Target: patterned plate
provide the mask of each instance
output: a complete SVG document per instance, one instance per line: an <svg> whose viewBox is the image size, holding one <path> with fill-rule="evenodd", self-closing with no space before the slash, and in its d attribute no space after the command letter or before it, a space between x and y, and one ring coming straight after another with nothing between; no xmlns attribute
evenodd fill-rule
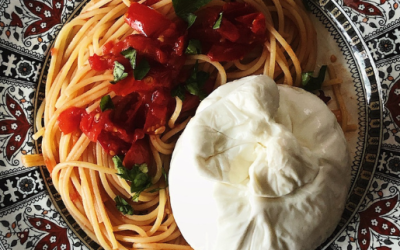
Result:
<svg viewBox="0 0 400 250"><path fill-rule="evenodd" d="M319 63L327 62L327 56L334 54L338 57L338 62L344 69L341 73L345 81L342 91L351 114L351 121L357 125L357 131L347 135L352 155L352 185L343 217L334 234L319 248L377 250L400 249L400 217L399 200L400 174L400 13L398 0L321 0L308 3L320 38L319 44L325 44L328 49L321 48ZM37 109L44 96L43 92L49 61L49 50L60 28L77 13L85 3L80 1L62 0L0 0L0 249L96 249L100 248L83 233L68 213L54 189L46 168L24 168L19 160L21 155L35 153L40 146L32 140L34 118Z"/></svg>

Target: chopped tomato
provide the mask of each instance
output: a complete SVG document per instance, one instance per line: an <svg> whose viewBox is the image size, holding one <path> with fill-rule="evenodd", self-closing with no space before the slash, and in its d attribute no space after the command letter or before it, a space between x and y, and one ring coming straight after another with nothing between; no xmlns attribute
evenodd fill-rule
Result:
<svg viewBox="0 0 400 250"><path fill-rule="evenodd" d="M99 134L98 139L98 141L106 152L113 156L116 155L122 154L126 154L128 152L131 143L126 142L120 138L116 137L110 133L103 131Z"/></svg>
<svg viewBox="0 0 400 250"><path fill-rule="evenodd" d="M102 71L106 70L113 69L114 65L114 62L117 61L122 64L123 64L125 68L129 70L129 68L130 64L128 60L121 55L116 55L109 54L102 56L100 56L96 54L93 54L95 55L89 57L89 63L92 69L98 71Z"/></svg>
<svg viewBox="0 0 400 250"><path fill-rule="evenodd" d="M250 52L252 48L248 45L236 44L225 42L226 43L217 44L213 44L211 48L207 54L210 59L214 61L231 61L239 59L242 59L245 55L246 53Z"/></svg>
<svg viewBox="0 0 400 250"><path fill-rule="evenodd" d="M112 41L110 41L108 42L102 46L102 48L103 54L107 54L110 53L111 50L114 46L114 42Z"/></svg>
<svg viewBox="0 0 400 250"><path fill-rule="evenodd" d="M158 37L158 35L168 28L172 21L167 18L163 15L157 11L145 5L137 3L132 3L129 8L125 15L125 19L126 23L130 25L133 29L148 37Z"/></svg>
<svg viewBox="0 0 400 250"><path fill-rule="evenodd" d="M62 111L57 120L60 129L64 134L68 134L75 131L79 128L79 126L82 116L86 113L84 109L82 108L72 107Z"/></svg>
<svg viewBox="0 0 400 250"><path fill-rule="evenodd" d="M221 36L221 37L226 39L232 42L234 42L238 40L240 36L239 30L238 29L233 23L226 19L223 19L221 23L219 30L218 28L217 30Z"/></svg>
<svg viewBox="0 0 400 250"><path fill-rule="evenodd" d="M151 153L150 146L149 146L147 138L145 138L136 141L132 144L128 152L127 152L123 161L123 165L128 168L132 168L135 164L141 164L145 163L149 165L151 164Z"/></svg>
<svg viewBox="0 0 400 250"><path fill-rule="evenodd" d="M189 30L189 39L197 39L201 41L203 51L208 55L211 60L216 61L231 61L241 59L257 45L262 45L266 39L266 27L265 18L263 14L259 12L249 4L237 2L226 3L222 6L214 6L203 9L196 13L197 18L194 24ZM220 27L216 29L212 28L222 11L222 18Z"/></svg>
<svg viewBox="0 0 400 250"><path fill-rule="evenodd" d="M157 40L140 35L130 35L116 45L121 44L121 47L114 46L114 48L110 52L114 54L119 54L123 50L127 49L131 47L137 50L142 55L152 59L162 64L166 63L168 59L168 55L166 51L161 50L161 42Z"/></svg>
<svg viewBox="0 0 400 250"><path fill-rule="evenodd" d="M92 112L83 116L80 124L80 128L81 130L91 141L96 142L99 135L103 129L104 128L104 124L109 120L108 116L111 111L112 110L108 110L102 113L101 114L99 110L96 110Z"/></svg>

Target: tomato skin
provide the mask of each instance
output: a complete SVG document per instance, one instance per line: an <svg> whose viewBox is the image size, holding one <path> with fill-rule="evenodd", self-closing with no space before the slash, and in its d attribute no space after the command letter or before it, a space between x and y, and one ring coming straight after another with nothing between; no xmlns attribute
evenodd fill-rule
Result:
<svg viewBox="0 0 400 250"><path fill-rule="evenodd" d="M130 7L125 15L125 22L129 25L135 30L148 37L156 37L166 29L167 29L172 22L167 18L160 13L153 9L145 5L137 3L131 3Z"/></svg>
<svg viewBox="0 0 400 250"><path fill-rule="evenodd" d="M132 168L135 164L141 164L145 163L148 165L152 164L151 163L151 152L150 147L148 143L148 138L145 138L138 140L133 143L126 154L123 161L123 165L128 168Z"/></svg>
<svg viewBox="0 0 400 250"><path fill-rule="evenodd" d="M83 114L87 113L86 112L83 108L72 107L67 109L60 113L59 117L57 119L58 124L60 129L64 134L68 134L77 130L79 127Z"/></svg>

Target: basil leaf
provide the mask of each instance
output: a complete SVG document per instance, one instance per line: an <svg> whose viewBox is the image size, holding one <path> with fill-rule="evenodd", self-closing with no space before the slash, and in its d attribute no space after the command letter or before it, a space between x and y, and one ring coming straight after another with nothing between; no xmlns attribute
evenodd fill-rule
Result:
<svg viewBox="0 0 400 250"><path fill-rule="evenodd" d="M185 18L188 14L193 13L202 7L212 1L210 0L172 0L173 5L176 15L186 20L186 18Z"/></svg>
<svg viewBox="0 0 400 250"><path fill-rule="evenodd" d="M133 70L134 68L135 70L136 64L137 51L133 48L131 47L121 52L122 55L129 60Z"/></svg>
<svg viewBox="0 0 400 250"><path fill-rule="evenodd" d="M180 100L184 101L185 97L185 88L181 85L171 91L171 95L174 97L177 96Z"/></svg>
<svg viewBox="0 0 400 250"><path fill-rule="evenodd" d="M194 39L190 39L188 43L188 45L185 51L185 54L188 54L192 55L197 54L201 54L202 51L201 46L201 42L198 40Z"/></svg>
<svg viewBox="0 0 400 250"><path fill-rule="evenodd" d="M115 108L112 100L110 96L111 95L106 95L101 98L100 104L100 108L102 112L106 111L107 110L111 109L111 110Z"/></svg>
<svg viewBox="0 0 400 250"><path fill-rule="evenodd" d="M134 70L134 76L136 80L141 80L146 76L150 69L150 66L148 61L146 60L148 59L143 58L136 66Z"/></svg>
<svg viewBox="0 0 400 250"><path fill-rule="evenodd" d="M320 69L319 73L317 77L313 77L313 72L306 72L302 73L302 86L305 90L310 92L321 89L323 83L325 78L325 75L327 67L326 65L323 65Z"/></svg>
<svg viewBox="0 0 400 250"><path fill-rule="evenodd" d="M202 71L198 71L198 62L197 60L192 73L192 74L186 82L185 88L190 94L198 96L201 100L205 98L206 97L206 93L202 90L202 88L208 79L210 75L206 72Z"/></svg>
<svg viewBox="0 0 400 250"><path fill-rule="evenodd" d="M214 25L213 24L213 29L219 29L221 25L222 20L223 12L221 12L220 11L219 16Z"/></svg>
<svg viewBox="0 0 400 250"><path fill-rule="evenodd" d="M125 199L119 196L116 196L114 199L115 203L116 201L116 206L118 210L124 214L133 215L134 211L133 209Z"/></svg>
<svg viewBox="0 0 400 250"><path fill-rule="evenodd" d="M188 29L195 23L195 22L197 18L197 16L196 15L192 13L190 13L186 14L183 18L188 24L187 30Z"/></svg>
<svg viewBox="0 0 400 250"><path fill-rule="evenodd" d="M152 184L150 176L148 174L148 169L147 164L139 164L141 165L135 164L130 170L123 166L122 159L118 156L114 156L112 159L118 171L117 175L126 180L130 182L131 189L131 193L135 193L132 198L134 201L138 201L141 192L142 192L151 186Z"/></svg>
<svg viewBox="0 0 400 250"><path fill-rule="evenodd" d="M121 80L125 79L128 75L128 73L124 72L125 69L123 65L117 61L115 61L114 64L114 68L113 72L114 80L110 82L110 83L114 84Z"/></svg>

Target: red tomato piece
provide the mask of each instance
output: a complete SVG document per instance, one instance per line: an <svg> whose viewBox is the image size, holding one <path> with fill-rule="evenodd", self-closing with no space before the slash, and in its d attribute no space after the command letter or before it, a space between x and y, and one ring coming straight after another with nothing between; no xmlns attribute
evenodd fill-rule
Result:
<svg viewBox="0 0 400 250"><path fill-rule="evenodd" d="M133 29L139 32L148 37L156 37L170 26L171 21L163 15L155 10L145 5L137 3L132 3L129 8L125 15L125 19L126 23L130 25Z"/></svg>
<svg viewBox="0 0 400 250"><path fill-rule="evenodd" d="M255 34L260 36L264 36L266 31L266 22L265 17L262 13L258 12L257 13L253 13L243 16L237 17L236 20L241 23L247 25L245 26L250 27L251 31Z"/></svg>
<svg viewBox="0 0 400 250"><path fill-rule="evenodd" d="M260 36L265 36L266 30L266 22L265 17L262 13L258 13L257 17L254 20L251 27L252 32Z"/></svg>
<svg viewBox="0 0 400 250"><path fill-rule="evenodd" d="M155 90L152 94L151 100L153 104L163 106L168 106L168 105L172 98L170 93L171 92L165 89L161 89L163 90Z"/></svg>
<svg viewBox="0 0 400 250"><path fill-rule="evenodd" d="M101 113L97 110L88 114L84 114L81 121L80 126L81 131L88 137L91 141L96 142L99 135L103 129L106 121L109 120L108 116L111 111L112 110L108 110L102 113Z"/></svg>
<svg viewBox="0 0 400 250"><path fill-rule="evenodd" d="M103 131L99 134L98 139L98 141L106 152L113 156L115 155L124 154L128 151L130 147L130 143L128 143L119 138L114 136L107 132Z"/></svg>
<svg viewBox="0 0 400 250"><path fill-rule="evenodd" d="M93 54L95 55L89 57L89 63L92 69L98 71L103 71L109 69L111 69L112 67L110 68L109 65L108 61L101 57L96 54Z"/></svg>
<svg viewBox="0 0 400 250"><path fill-rule="evenodd" d="M231 61L241 59L254 47L263 44L266 39L266 27L265 18L263 14L259 12L249 4L236 2L225 3L223 6L214 6L206 8L197 12L197 19L193 26L189 30L189 39L197 39L201 41L203 53L207 54L212 61ZM218 17L222 11L222 17L221 26L217 29L212 29Z"/></svg>
<svg viewBox="0 0 400 250"><path fill-rule="evenodd" d="M103 55L110 53L110 52L114 45L114 42L112 41L110 41L108 42L102 46Z"/></svg>
<svg viewBox="0 0 400 250"><path fill-rule="evenodd" d="M206 55L213 61L231 61L243 58L245 54L252 50L250 46L239 44L226 43L222 43L220 44L214 44Z"/></svg>
<svg viewBox="0 0 400 250"><path fill-rule="evenodd" d="M119 54L123 50L127 49L131 47L137 50L141 54L139 55L145 56L154 60L162 64L166 63L168 59L168 55L165 51L161 50L161 45L160 41L140 35L130 35L121 42L123 46L117 50L115 46L111 53L115 54Z"/></svg>
<svg viewBox="0 0 400 250"><path fill-rule="evenodd" d="M72 107L67 109L62 112L61 113L57 119L58 124L60 129L64 134L68 134L78 129L82 118L82 115L86 113L84 109L82 108Z"/></svg>
<svg viewBox="0 0 400 250"><path fill-rule="evenodd" d="M221 25L219 29L217 29L218 33L224 38L230 40L228 41L234 42L238 40L239 38L239 31L237 27L231 22L228 20L224 18L222 18Z"/></svg>
<svg viewBox="0 0 400 250"><path fill-rule="evenodd" d="M123 161L123 165L128 168L132 168L135 164L141 164L145 163L149 165L151 164L151 152L150 147L148 143L148 139L147 138L143 138L143 139L138 140L133 143L128 151L125 156Z"/></svg>
<svg viewBox="0 0 400 250"><path fill-rule="evenodd" d="M145 124L143 129L145 133L149 134L153 134L155 130L165 125L167 116L168 109L166 106L162 106L153 104L152 106L151 104L147 112Z"/></svg>

